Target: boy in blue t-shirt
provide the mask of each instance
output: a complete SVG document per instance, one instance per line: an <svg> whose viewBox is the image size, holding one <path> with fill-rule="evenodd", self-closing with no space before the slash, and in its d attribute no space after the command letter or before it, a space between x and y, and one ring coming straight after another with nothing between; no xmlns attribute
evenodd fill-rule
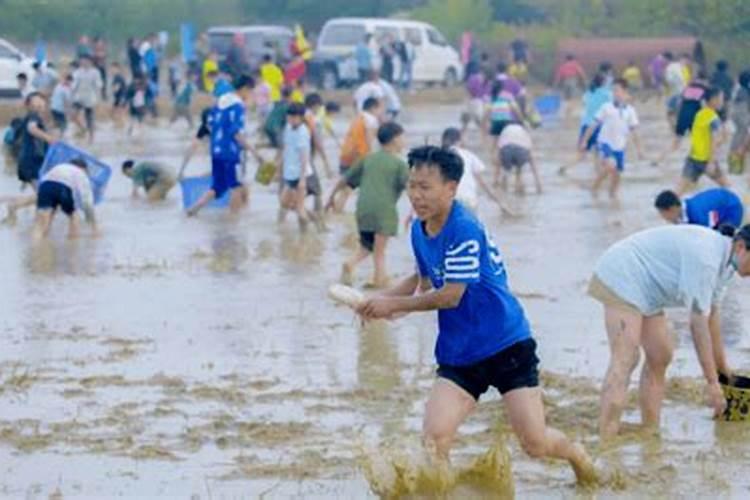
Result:
<svg viewBox="0 0 750 500"><path fill-rule="evenodd" d="M423 431L425 444L438 460L447 460L452 442L459 426L473 410L479 397L492 385L500 391L513 429L527 453L535 457L553 457L569 460L580 482L593 480L594 472L590 459L581 445L572 443L559 431L546 426L538 374L536 348L523 308L510 291L502 255L482 225L470 211L454 199L464 169L460 157L452 151L432 146L422 146L409 152L410 175L408 185L409 198L419 220L413 224L411 238L417 266L416 272L393 288L365 300L356 310L364 320L387 319L410 312L438 310L439 333L435 352L438 364L438 376L426 406Z"/></svg>
<svg viewBox="0 0 750 500"><path fill-rule="evenodd" d="M675 192L668 190L661 192L656 198L654 205L662 217L668 222L675 224L683 223L694 224L716 229L723 225L730 225L736 228L741 227L744 217L744 209L742 201L738 195L726 188L719 187L705 190L683 201Z"/></svg>
<svg viewBox="0 0 750 500"><path fill-rule="evenodd" d="M227 191L231 191L230 211L236 214L247 202L247 190L238 179L238 170L240 165L242 149L246 149L258 159L258 154L243 134L246 112L246 103L251 97L254 86L254 80L248 76L240 76L235 83L235 90L220 96L211 111L210 122L210 148L212 163L212 182L211 189L204 194L187 212L187 216L194 216L206 205L216 198L221 198Z"/></svg>

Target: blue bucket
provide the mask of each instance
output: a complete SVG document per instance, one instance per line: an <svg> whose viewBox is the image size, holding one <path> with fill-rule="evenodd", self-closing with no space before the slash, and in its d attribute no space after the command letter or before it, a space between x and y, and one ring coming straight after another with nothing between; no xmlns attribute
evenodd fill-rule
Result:
<svg viewBox="0 0 750 500"><path fill-rule="evenodd" d="M548 94L537 97L534 101L534 106L543 118L551 118L556 117L560 110L561 106L561 98L559 94Z"/></svg>
<svg viewBox="0 0 750 500"><path fill-rule="evenodd" d="M193 206L206 192L210 190L212 183L212 175L197 177L189 177L183 178L180 182L182 192L183 206L186 210ZM228 207L230 203L230 189L223 196L210 202L207 207L220 208Z"/></svg>
<svg viewBox="0 0 750 500"><path fill-rule="evenodd" d="M106 188L112 173L111 167L84 151L78 149L63 142L56 142L48 149L38 177L42 179L46 173L54 167L62 163L66 163L77 158L83 158L87 164L87 172L92 184L95 204L99 204L103 199Z"/></svg>

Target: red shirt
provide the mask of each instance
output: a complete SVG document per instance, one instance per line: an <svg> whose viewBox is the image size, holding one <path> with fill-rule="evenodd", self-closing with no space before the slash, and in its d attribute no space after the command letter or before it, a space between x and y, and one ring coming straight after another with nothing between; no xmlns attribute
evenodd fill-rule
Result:
<svg viewBox="0 0 750 500"><path fill-rule="evenodd" d="M296 57L291 61L289 62L284 71L284 77L285 83L290 85L295 83L301 78L305 76L306 70L305 60L300 57Z"/></svg>
<svg viewBox="0 0 750 500"><path fill-rule="evenodd" d="M578 77L585 78L585 74L583 68L577 60L570 60L564 62L558 67L557 72L555 78L556 83L562 80Z"/></svg>

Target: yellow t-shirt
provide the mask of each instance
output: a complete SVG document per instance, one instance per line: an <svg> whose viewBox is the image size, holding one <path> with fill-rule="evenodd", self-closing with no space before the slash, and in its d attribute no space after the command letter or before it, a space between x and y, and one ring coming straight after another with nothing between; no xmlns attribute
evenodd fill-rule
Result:
<svg viewBox="0 0 750 500"><path fill-rule="evenodd" d="M691 149L690 158L697 161L706 162L711 158L712 150L712 135L717 132L721 125L717 112L710 107L704 106L697 114L692 125L691 132Z"/></svg>
<svg viewBox="0 0 750 500"><path fill-rule="evenodd" d="M642 84L642 77L640 69L636 66L629 66L623 71L622 76L628 83L631 87L640 87Z"/></svg>
<svg viewBox="0 0 750 500"><path fill-rule="evenodd" d="M207 93L213 93L215 82L207 76L212 72L218 72L219 67L217 62L211 59L206 59L203 64L202 73L203 84L204 88Z"/></svg>
<svg viewBox="0 0 750 500"><path fill-rule="evenodd" d="M284 76L282 71L279 66L273 63L266 63L261 65L260 72L261 79L265 81L270 86L270 98L272 102L276 102L280 100L281 96L281 88L284 83Z"/></svg>
<svg viewBox="0 0 750 500"><path fill-rule="evenodd" d="M303 93L300 89L294 89L291 94L290 98L291 102L302 104L304 104L305 99L305 95Z"/></svg>

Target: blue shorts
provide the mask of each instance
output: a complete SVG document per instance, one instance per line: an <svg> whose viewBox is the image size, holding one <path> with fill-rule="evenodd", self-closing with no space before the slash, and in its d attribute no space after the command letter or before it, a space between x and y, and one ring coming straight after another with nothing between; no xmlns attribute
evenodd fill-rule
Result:
<svg viewBox="0 0 750 500"><path fill-rule="evenodd" d="M599 134L601 129L601 125L599 125L594 131L586 144L585 151L591 151L597 145L598 139ZM580 129L578 141L580 142L590 127L590 125L582 125Z"/></svg>
<svg viewBox="0 0 750 500"><path fill-rule="evenodd" d="M615 150L605 143L598 144L599 153L602 159L607 160L614 160L618 172L624 172L624 167L625 155L624 151L619 151Z"/></svg>
<svg viewBox="0 0 750 500"><path fill-rule="evenodd" d="M217 199L222 197L228 191L242 186L237 177L238 162L235 160L212 158L212 183L211 188L214 192Z"/></svg>

